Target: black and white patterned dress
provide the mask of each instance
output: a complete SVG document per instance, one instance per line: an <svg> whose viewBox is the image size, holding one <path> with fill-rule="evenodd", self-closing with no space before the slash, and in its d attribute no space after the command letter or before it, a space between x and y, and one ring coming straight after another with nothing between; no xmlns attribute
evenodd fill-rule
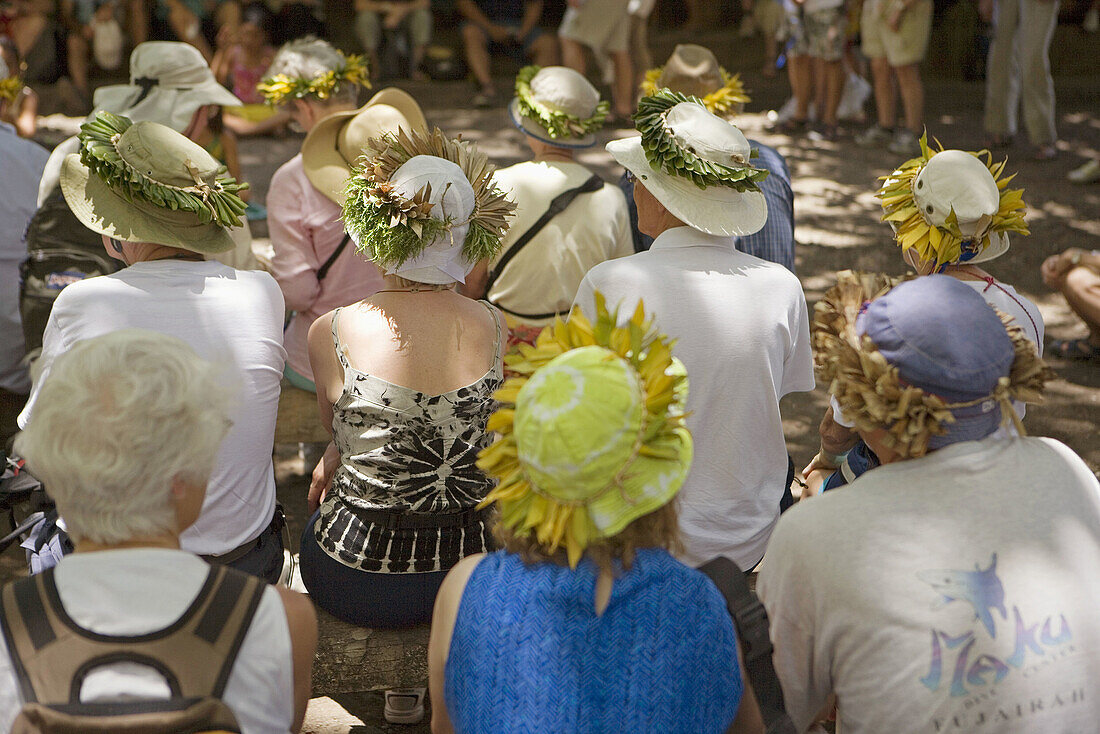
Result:
<svg viewBox="0 0 1100 734"><path fill-rule="evenodd" d="M471 385L433 396L380 379L351 367L338 330L339 308L332 317L332 333L336 352L344 371L343 393L333 406L334 441L341 454L341 464L335 473L332 487L321 507L316 527L317 542L328 555L347 566L369 572L415 573L447 570L463 557L493 548L487 513L480 513L459 527L389 529L354 515L353 508L416 515L455 514L472 510L491 489L495 482L474 465L479 451L492 443L485 424L496 406L492 396L504 379L500 361L502 328L496 309L483 301L496 323L495 361L491 369Z"/></svg>

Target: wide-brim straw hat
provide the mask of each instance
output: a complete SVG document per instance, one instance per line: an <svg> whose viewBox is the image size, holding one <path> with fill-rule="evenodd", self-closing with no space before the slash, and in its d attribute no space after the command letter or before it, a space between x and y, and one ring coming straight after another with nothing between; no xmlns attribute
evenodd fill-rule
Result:
<svg viewBox="0 0 1100 734"><path fill-rule="evenodd" d="M242 106L242 101L217 82L208 64L196 48L186 43L163 41L151 41L140 44L132 51L130 59L130 84L104 86L95 91L92 108L123 115L136 121L151 121L165 125L182 133L189 125L197 109L204 106Z"/></svg>
<svg viewBox="0 0 1100 734"><path fill-rule="evenodd" d="M513 124L524 133L540 141L556 147L575 149L591 147L597 142L594 131L603 125L608 105L601 102L599 92L583 75L568 67L555 66L542 68L530 66L524 68L517 77L517 96L513 98L508 108ZM542 114L547 123L541 125L536 116ZM575 131L567 131L571 124Z"/></svg>
<svg viewBox="0 0 1100 734"><path fill-rule="evenodd" d="M739 112L750 99L738 75L731 74L720 65L715 55L707 48L694 44L678 44L664 66L648 70L643 77L641 88L643 95L651 95L663 88L700 99L711 112L726 117Z"/></svg>
<svg viewBox="0 0 1100 734"><path fill-rule="evenodd" d="M79 221L97 233L126 242L161 244L203 254L215 254L232 250L236 246L229 228L193 211L156 205L144 197L124 194L122 187L109 184L81 160L81 155L71 154L63 162L60 183L67 203ZM142 173L142 178L158 186L170 186L179 192L196 185L196 181L212 188L224 167L200 146L166 126L150 122L138 122L111 140L123 164Z"/></svg>
<svg viewBox="0 0 1100 734"><path fill-rule="evenodd" d="M642 143L642 136L611 141L605 147L615 160L634 175L637 179L669 212L692 228L716 236L745 236L760 231L767 219L767 204L761 191L739 191L724 185L708 185L703 189L689 177L672 174L651 164ZM748 161L751 154L750 144L738 128L707 111L703 106L686 102L675 106L665 119L668 130L684 145L691 145L698 157L706 161L735 160Z"/></svg>
<svg viewBox="0 0 1100 734"><path fill-rule="evenodd" d="M343 205L345 198L345 186L356 160L363 154L368 140L404 129L409 132L417 131L426 132L428 127L425 116L414 98L400 89L391 87L380 90L360 109L331 114L316 124L306 137L301 149L304 172L315 188L335 203Z"/></svg>

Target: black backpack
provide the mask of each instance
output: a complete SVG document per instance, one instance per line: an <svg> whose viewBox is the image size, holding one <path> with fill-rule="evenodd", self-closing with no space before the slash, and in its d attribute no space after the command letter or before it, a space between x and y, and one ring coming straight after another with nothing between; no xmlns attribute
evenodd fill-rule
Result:
<svg viewBox="0 0 1100 734"><path fill-rule="evenodd" d="M117 272L124 264L109 257L104 250L101 236L86 227L73 215L58 185L33 216L26 231L28 255L21 268L20 310L27 355L33 360L41 349L44 330L55 299L66 286L87 278Z"/></svg>

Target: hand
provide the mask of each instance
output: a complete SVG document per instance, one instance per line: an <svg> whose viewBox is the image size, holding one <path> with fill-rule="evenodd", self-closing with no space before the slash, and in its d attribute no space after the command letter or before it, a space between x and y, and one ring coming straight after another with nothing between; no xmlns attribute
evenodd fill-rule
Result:
<svg viewBox="0 0 1100 734"><path fill-rule="evenodd" d="M504 43L509 39L511 31L507 27L496 24L491 24L487 29L487 31L492 40L498 43Z"/></svg>
<svg viewBox="0 0 1100 734"><path fill-rule="evenodd" d="M1081 251L1077 248L1071 248L1061 253L1048 257L1041 266L1041 273L1044 283L1053 290L1060 290L1064 284L1065 276L1073 267L1072 258L1074 254Z"/></svg>
<svg viewBox="0 0 1100 734"><path fill-rule="evenodd" d="M887 18L887 23L892 32L898 33L905 10L905 6L897 6L892 10L891 10Z"/></svg>
<svg viewBox="0 0 1100 734"><path fill-rule="evenodd" d="M332 479L336 469L340 464L340 454L334 443L330 442L320 460L313 471L307 497L307 512L312 515L324 500L330 487Z"/></svg>
<svg viewBox="0 0 1100 734"><path fill-rule="evenodd" d="M987 23L992 22L993 14L993 0L978 0L978 10L981 20Z"/></svg>

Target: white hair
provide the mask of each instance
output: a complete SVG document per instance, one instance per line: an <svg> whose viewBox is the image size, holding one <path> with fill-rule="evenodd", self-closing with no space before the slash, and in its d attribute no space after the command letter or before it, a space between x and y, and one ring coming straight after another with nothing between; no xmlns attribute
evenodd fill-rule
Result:
<svg viewBox="0 0 1100 734"><path fill-rule="evenodd" d="M29 425L16 439L16 451L27 460L30 471L43 482L73 538L111 545L136 537L159 535L175 529L176 516L171 497L173 479L204 485L209 480L221 442L229 428L230 398L218 367L201 359L192 348L178 338L147 330L127 329L80 341L53 362L38 394Z"/></svg>
<svg viewBox="0 0 1100 734"><path fill-rule="evenodd" d="M326 73L344 67L345 59L338 50L328 42L311 36L308 36L285 43L278 51L264 75L266 78L281 74L291 78L312 80ZM359 91L355 85L343 84L327 100L321 100L311 95L304 99L315 104L356 104Z"/></svg>

